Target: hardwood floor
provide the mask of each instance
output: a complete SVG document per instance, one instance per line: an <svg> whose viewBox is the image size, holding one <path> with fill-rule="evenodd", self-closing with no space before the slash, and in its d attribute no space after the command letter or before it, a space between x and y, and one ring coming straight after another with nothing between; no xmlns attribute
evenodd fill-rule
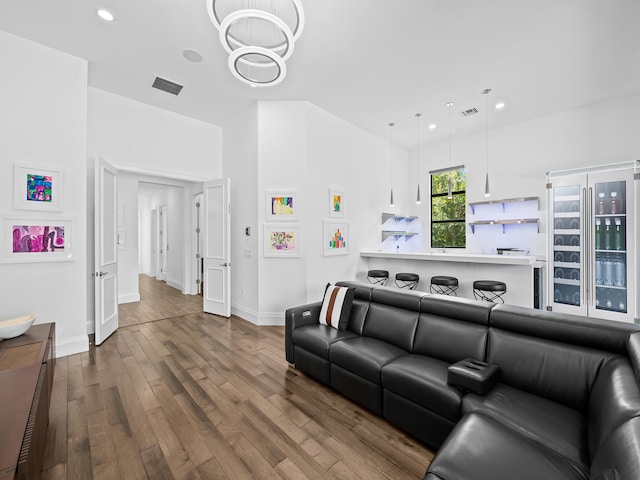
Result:
<svg viewBox="0 0 640 480"><path fill-rule="evenodd" d="M170 286L166 283L149 276L142 274L139 277L139 289L141 301L119 305L119 323L121 327L139 324L186 314L202 312L203 301L200 295L184 295L177 289Z"/></svg>
<svg viewBox="0 0 640 480"><path fill-rule="evenodd" d="M44 464L45 479L294 479L421 479L433 455L431 451L390 424L289 366L284 359L284 327L259 327L236 317L228 319L202 313L197 313L121 328L102 345L82 354L59 358L56 367Z"/></svg>

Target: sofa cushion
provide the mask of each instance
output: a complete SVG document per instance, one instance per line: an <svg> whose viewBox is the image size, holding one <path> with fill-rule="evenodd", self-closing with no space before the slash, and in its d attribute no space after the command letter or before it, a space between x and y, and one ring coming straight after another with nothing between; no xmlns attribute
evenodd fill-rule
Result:
<svg viewBox="0 0 640 480"><path fill-rule="evenodd" d="M319 323L323 325L327 325L340 330L346 330L351 311L355 293L355 288L349 287L340 287L327 284L319 316Z"/></svg>
<svg viewBox="0 0 640 480"><path fill-rule="evenodd" d="M484 360L486 352L486 342L489 329L484 325L462 321L427 313L421 313L419 319L416 331L412 353L421 354L440 359L449 363L455 363L465 358L473 358L479 360Z"/></svg>
<svg viewBox="0 0 640 480"><path fill-rule="evenodd" d="M448 480L563 480L585 480L589 478L588 471L554 452L528 439L494 419L477 413L469 413L458 423L441 448L428 469L427 478L440 478Z"/></svg>
<svg viewBox="0 0 640 480"><path fill-rule="evenodd" d="M569 459L572 463L580 465L586 469L590 463L590 459L587 445L587 420L584 414L567 406L530 394L506 385L498 383L486 397L468 393L464 398L462 404L462 415L472 412L480 413L497 421L521 435L540 445L552 450Z"/></svg>
<svg viewBox="0 0 640 480"><path fill-rule="evenodd" d="M590 393L600 368L615 354L590 348L512 332L495 328L491 326L489 330L487 362L500 365L501 382L524 391L561 403L577 410L586 410Z"/></svg>
<svg viewBox="0 0 640 480"><path fill-rule="evenodd" d="M599 448L612 431L630 418L640 415L640 392L632 366L627 359L621 356L617 356L609 361L600 371L593 387L589 400L588 414L589 448L593 457Z"/></svg>
<svg viewBox="0 0 640 480"><path fill-rule="evenodd" d="M636 479L640 478L640 417L636 417L629 420L617 428L602 444L594 458L591 467L591 478L600 480L619 479L623 480Z"/></svg>
<svg viewBox="0 0 640 480"><path fill-rule="evenodd" d="M356 337L357 335L348 331L337 330L326 325L315 324L298 327L292 331L292 343L324 359L329 360L329 346L335 342L346 339Z"/></svg>
<svg viewBox="0 0 640 480"><path fill-rule="evenodd" d="M460 407L462 399L462 392L456 388L447 384L447 373L448 363L437 359L420 355L409 354L394 360L382 367L382 384L384 388L404 397L454 422L460 419Z"/></svg>
<svg viewBox="0 0 640 480"><path fill-rule="evenodd" d="M364 337L356 337L333 343L329 350L329 358L330 362L339 366L368 380L379 385L381 384L380 373L382 367L391 361L408 353L408 352L388 343L374 338Z"/></svg>

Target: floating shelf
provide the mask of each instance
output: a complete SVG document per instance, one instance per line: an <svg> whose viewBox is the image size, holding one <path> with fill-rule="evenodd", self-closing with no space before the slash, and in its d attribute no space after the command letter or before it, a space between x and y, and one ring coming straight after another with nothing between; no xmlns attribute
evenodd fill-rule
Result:
<svg viewBox="0 0 640 480"><path fill-rule="evenodd" d="M405 216L396 214L388 213L384 213L383 211L382 216L382 224L386 223L389 219L393 219L396 221L407 221L412 222L420 217L414 216Z"/></svg>
<svg viewBox="0 0 640 480"><path fill-rule="evenodd" d="M382 234L382 239L383 243L387 238L393 236L397 238L402 237L409 237L414 236L419 234L415 232L397 231L384 231L383 229Z"/></svg>
<svg viewBox="0 0 640 480"><path fill-rule="evenodd" d="M539 211L539 197L526 197L507 199L503 199L493 200L478 202L469 203L473 214L475 214L475 208L476 206L496 204L501 204L503 208L503 211L505 211L505 204L509 203L522 202L526 202L535 201L537 204L537 208Z"/></svg>
<svg viewBox="0 0 640 480"><path fill-rule="evenodd" d="M505 226L508 225L531 224L537 224L537 229L539 233L539 218L530 218L528 219L514 219L492 220L483 220L479 221L469 222L473 233L475 233L475 227L481 225L501 225L504 233L505 233Z"/></svg>

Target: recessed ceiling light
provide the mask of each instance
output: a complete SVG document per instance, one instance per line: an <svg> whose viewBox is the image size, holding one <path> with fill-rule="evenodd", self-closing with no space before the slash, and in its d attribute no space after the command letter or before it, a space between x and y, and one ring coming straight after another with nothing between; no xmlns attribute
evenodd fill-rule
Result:
<svg viewBox="0 0 640 480"><path fill-rule="evenodd" d="M436 129L436 124L430 124L428 127L429 130L433 130Z"/></svg>
<svg viewBox="0 0 640 480"><path fill-rule="evenodd" d="M183 51L183 55L187 60L192 62L197 63L201 62L203 59L203 55L198 52L194 50L190 49L187 49Z"/></svg>
<svg viewBox="0 0 640 480"><path fill-rule="evenodd" d="M98 16L104 20L108 22L110 22L114 20L114 15L109 11L105 9L98 9L97 12Z"/></svg>
<svg viewBox="0 0 640 480"><path fill-rule="evenodd" d="M505 103L504 102L500 102L495 105L495 109L501 109L505 107Z"/></svg>

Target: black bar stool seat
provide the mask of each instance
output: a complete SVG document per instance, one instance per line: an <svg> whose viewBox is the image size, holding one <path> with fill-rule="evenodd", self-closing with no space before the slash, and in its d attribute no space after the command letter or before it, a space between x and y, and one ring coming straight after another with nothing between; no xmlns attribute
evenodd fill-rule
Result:
<svg viewBox="0 0 640 480"><path fill-rule="evenodd" d="M457 296L456 291L458 287L458 280L456 277L448 276L431 276L431 282L430 289L431 293L436 294L450 295Z"/></svg>
<svg viewBox="0 0 640 480"><path fill-rule="evenodd" d="M367 279L371 284L384 286L387 282L389 278L389 272L386 270L369 270L367 274Z"/></svg>
<svg viewBox="0 0 640 480"><path fill-rule="evenodd" d="M477 280L473 282L474 297L477 299L495 303L498 301L504 303L502 296L506 293L507 289L506 284L503 282L491 280Z"/></svg>
<svg viewBox="0 0 640 480"><path fill-rule="evenodd" d="M407 288L410 290L415 290L419 282L419 275L414 273L406 273L397 273L395 276L395 281L396 285L400 288Z"/></svg>

